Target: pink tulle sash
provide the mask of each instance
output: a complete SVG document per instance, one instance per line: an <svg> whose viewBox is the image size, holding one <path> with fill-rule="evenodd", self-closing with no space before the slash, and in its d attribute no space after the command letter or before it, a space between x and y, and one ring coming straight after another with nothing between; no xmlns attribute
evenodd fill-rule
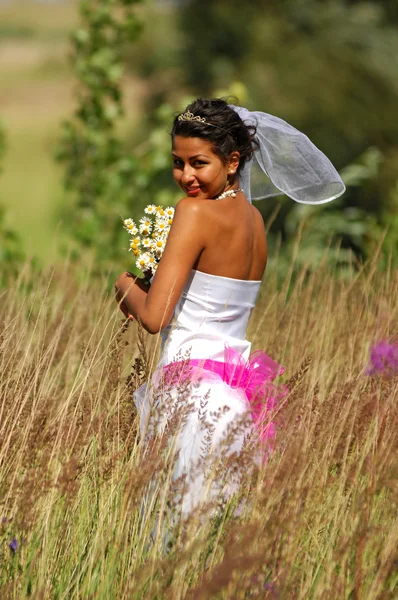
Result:
<svg viewBox="0 0 398 600"><path fill-rule="evenodd" d="M163 367L167 383L172 383L178 370L180 378L182 373L177 368L183 364L183 373L189 373L191 380L198 380L205 375L203 371L216 374L231 388L243 390L249 403L252 418L259 433L260 439L264 443L272 439L275 435L275 424L269 419L287 392L286 386L276 386L272 381L278 376L284 374L284 368L262 351L258 350L252 353L248 361L238 352L226 345L225 347L224 362L210 359L192 359L182 362L175 362Z"/></svg>

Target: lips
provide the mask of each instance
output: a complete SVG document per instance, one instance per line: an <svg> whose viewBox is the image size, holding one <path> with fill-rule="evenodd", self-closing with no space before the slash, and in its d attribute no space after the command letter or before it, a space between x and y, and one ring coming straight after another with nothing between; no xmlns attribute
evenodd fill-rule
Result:
<svg viewBox="0 0 398 600"><path fill-rule="evenodd" d="M193 196L197 195L200 191L200 187L195 187L191 188L185 188L188 195L189 196Z"/></svg>

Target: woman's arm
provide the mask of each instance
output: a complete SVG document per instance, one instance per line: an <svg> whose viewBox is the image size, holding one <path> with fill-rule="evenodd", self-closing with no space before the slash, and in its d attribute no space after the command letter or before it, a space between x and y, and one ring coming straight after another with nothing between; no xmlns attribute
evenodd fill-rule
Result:
<svg viewBox="0 0 398 600"><path fill-rule="evenodd" d="M123 273L116 282L116 296L119 302L125 297L120 306L125 315L125 310L135 318L139 319L148 332L154 334L166 327L170 320L190 272L205 246L205 237L200 202L192 198L185 198L178 202L166 246L152 285L149 289L140 278L135 278L129 273Z"/></svg>
<svg viewBox="0 0 398 600"><path fill-rule="evenodd" d="M120 275L115 284L115 296L121 310L126 318L134 319L125 301L126 292L131 291L131 296L138 296L139 292L140 291L131 289L133 286L137 286L146 295L149 290L149 286L145 279L139 277L129 272L125 272Z"/></svg>

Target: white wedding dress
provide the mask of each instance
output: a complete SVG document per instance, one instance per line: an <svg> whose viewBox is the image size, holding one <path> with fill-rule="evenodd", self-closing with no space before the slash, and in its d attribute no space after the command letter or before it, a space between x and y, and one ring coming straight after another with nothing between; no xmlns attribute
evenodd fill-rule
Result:
<svg viewBox="0 0 398 600"><path fill-rule="evenodd" d="M171 324L161 333L163 341L161 357L151 382L140 387L135 394L135 401L140 417L140 428L142 439L148 435L148 431L154 433L152 425L153 413L157 412L157 428L165 431L169 417L170 401L166 408L162 405L162 395L156 392L161 374L171 365L180 364L184 358L204 360L209 359L223 363L227 346L248 361L252 344L246 340L247 325L259 292L261 281L247 281L212 275L193 269L176 306ZM219 374L202 369L190 392L189 397L179 398L176 384L172 389L174 407L183 402L190 404L191 408L182 422L175 441L177 452L173 475L174 480L185 474L188 482L182 501L182 511L185 515L200 502L209 498L212 493L206 485L205 473L200 472L191 477L191 473L202 457L205 444L207 454L214 452L231 429L235 421L241 420L246 422L229 443L228 452L233 453L241 450L247 436L253 432L253 426L249 419L244 418L249 412L249 404L244 389L229 386ZM209 428L203 427L203 422L211 423L211 439L209 444Z"/></svg>

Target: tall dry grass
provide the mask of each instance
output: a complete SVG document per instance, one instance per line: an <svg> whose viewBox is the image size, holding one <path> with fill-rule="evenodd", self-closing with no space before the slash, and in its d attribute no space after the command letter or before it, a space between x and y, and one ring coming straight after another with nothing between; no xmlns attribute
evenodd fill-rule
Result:
<svg viewBox="0 0 398 600"><path fill-rule="evenodd" d="M371 343L397 335L398 271L378 273L375 262L338 280L325 266L312 273L304 271L293 281L289 275L280 290L271 272L267 276L248 331L254 348L261 348L286 366L289 395L277 418L279 426L275 448L260 471L243 474L240 492L217 509L199 511L186 520L177 520L176 490L171 481L170 439L158 439L146 444L140 441L132 393L155 362L159 341L137 333L136 325L124 326L106 285L65 265L33 276L28 266L1 296L0 417L0 598L166 598L170 599L251 598L393 599L397 592L397 447L398 437L397 378L369 377L365 372ZM243 457L234 466L245 471Z"/></svg>

